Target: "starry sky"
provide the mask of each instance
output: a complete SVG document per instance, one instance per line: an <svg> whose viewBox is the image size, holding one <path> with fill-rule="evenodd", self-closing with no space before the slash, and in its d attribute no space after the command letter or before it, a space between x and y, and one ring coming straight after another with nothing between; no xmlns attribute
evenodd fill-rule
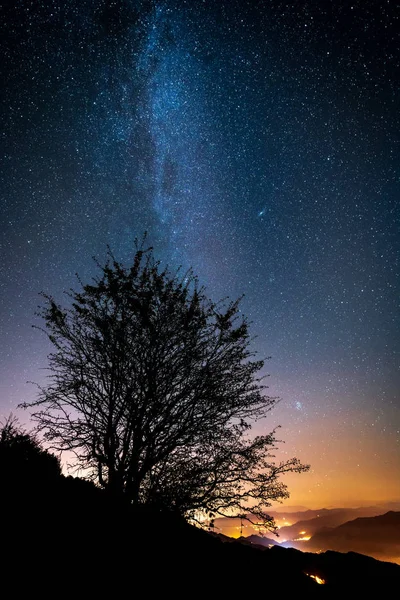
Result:
<svg viewBox="0 0 400 600"><path fill-rule="evenodd" d="M365 504L400 499L399 299L399 13L391 0L334 1L152 0L30 0L3 4L0 10L2 56L0 202L1 274L0 414L3 418L11 412L30 422L16 405L36 398L36 388L26 381L44 382L49 344L32 326L42 290L62 300L63 290L77 287L75 272L85 281L97 273L91 256L104 259L108 243L120 260L129 261L133 255L133 240L146 230L158 258L172 268L192 266L212 298L244 296L242 309L252 322L253 345L261 357L270 357L265 366L270 394L282 398L266 420L257 423L254 433L264 433L280 423L278 459L296 456L312 466L311 473L287 477L292 503L311 507Z"/></svg>

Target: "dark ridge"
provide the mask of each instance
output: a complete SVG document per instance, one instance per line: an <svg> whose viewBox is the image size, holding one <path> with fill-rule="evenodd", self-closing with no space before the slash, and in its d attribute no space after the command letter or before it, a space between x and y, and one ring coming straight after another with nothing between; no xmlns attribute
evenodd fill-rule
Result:
<svg viewBox="0 0 400 600"><path fill-rule="evenodd" d="M39 489L29 489L24 497L10 489L2 489L3 519L2 531L4 596L38 593L43 597L67 595L94 597L154 597L159 594L185 598L204 596L210 598L278 592L282 596L305 594L312 598L334 597L338 593L390 593L392 586L400 583L400 567L354 553L342 554L335 552L315 554L275 546L270 549L255 547L212 534L189 525L178 515L141 508L135 509L120 500L112 499L89 483L77 479L60 477L58 483ZM309 575L317 576L326 581L325 585L319 585Z"/></svg>

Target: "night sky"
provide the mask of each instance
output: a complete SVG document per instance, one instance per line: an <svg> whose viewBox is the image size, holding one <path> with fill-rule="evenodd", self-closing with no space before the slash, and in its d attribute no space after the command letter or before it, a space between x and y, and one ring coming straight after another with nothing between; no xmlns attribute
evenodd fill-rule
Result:
<svg viewBox="0 0 400 600"><path fill-rule="evenodd" d="M97 273L92 255L103 261L109 243L118 258L128 262L134 254L133 240L147 230L157 256L172 268L192 266L213 299L244 294L242 309L252 322L255 346L261 357L272 356L265 366L270 394L283 398L266 421L256 423L255 432L266 432L281 423L278 436L285 440L277 457L296 456L312 466L311 473L288 477L292 503L312 507L359 504L400 498L399 300L399 15L394 2L383 0L323 1L168 0L164 2L79 0L17 1L1 7L1 212L0 413L3 418L12 411L28 423L28 415L16 409L18 403L36 398L36 388L26 381L44 382L49 346L44 335L32 328L41 290L52 294L61 302L63 290L77 287L76 271L85 282Z"/></svg>

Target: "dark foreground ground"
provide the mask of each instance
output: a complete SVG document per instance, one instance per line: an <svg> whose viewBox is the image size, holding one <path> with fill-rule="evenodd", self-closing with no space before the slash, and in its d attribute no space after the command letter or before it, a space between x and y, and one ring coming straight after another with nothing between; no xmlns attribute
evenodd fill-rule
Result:
<svg viewBox="0 0 400 600"><path fill-rule="evenodd" d="M163 597L190 598L268 597L272 592L283 598L306 594L308 598L321 598L391 596L400 584L400 567L391 563L384 563L359 554L330 552L315 554L277 547L263 549L227 541L188 525L176 516L147 510L134 511L128 506L110 501L105 495L84 482L64 478L57 485L45 490L29 489L14 494L2 489L1 497L2 597L17 598L24 596L62 598L159 598ZM315 575L326 581L320 585L309 575Z"/></svg>

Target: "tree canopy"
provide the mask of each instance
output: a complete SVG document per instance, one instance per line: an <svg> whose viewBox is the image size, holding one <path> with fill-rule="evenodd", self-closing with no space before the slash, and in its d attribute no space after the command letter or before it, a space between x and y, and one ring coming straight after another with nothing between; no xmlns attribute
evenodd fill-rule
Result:
<svg viewBox="0 0 400 600"><path fill-rule="evenodd" d="M97 264L101 275L88 284L80 283L80 291L70 291L65 307L48 294L39 313L44 319L44 329L55 349L49 356L49 384L41 389L37 400L25 406L33 407L38 428L57 451L74 451L79 466L112 494L124 496L132 503L174 510L190 518L202 510L215 515L245 514L249 511L267 526L274 526L265 509L274 501L288 497L287 487L278 479L282 474L291 471L301 472L308 468L295 458L279 463L274 462L275 432L255 437L250 436L252 423L266 415L277 401L265 394L265 388L258 374L264 363L250 349L249 323L239 310L240 300L212 302L192 271L172 273L154 259L153 249L137 246L132 265L126 267L109 251L105 265Z"/></svg>

